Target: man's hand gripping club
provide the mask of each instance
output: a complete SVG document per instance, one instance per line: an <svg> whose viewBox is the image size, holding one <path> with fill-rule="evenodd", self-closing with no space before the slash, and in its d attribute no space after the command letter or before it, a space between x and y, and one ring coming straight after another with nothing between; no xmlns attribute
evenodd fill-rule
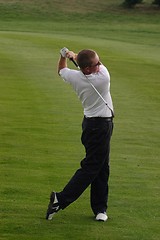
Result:
<svg viewBox="0 0 160 240"><path fill-rule="evenodd" d="M58 74L60 70L66 67L67 67L67 60L66 60L67 58L72 61L75 65L77 68L78 66L78 64L76 62L77 54L72 51L69 50L65 47L60 50L61 57L59 61L58 68Z"/></svg>

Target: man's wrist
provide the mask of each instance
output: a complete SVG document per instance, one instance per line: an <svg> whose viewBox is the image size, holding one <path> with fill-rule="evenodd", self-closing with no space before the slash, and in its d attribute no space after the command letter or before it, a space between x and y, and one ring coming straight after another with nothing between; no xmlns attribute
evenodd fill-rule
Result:
<svg viewBox="0 0 160 240"><path fill-rule="evenodd" d="M60 54L60 58L66 60L66 57L65 57Z"/></svg>
<svg viewBox="0 0 160 240"><path fill-rule="evenodd" d="M75 57L74 60L77 60L77 55L79 55L75 53Z"/></svg>

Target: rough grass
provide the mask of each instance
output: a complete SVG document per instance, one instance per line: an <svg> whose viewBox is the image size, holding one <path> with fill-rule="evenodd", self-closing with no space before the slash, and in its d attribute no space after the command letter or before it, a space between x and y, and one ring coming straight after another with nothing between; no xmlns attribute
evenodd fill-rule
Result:
<svg viewBox="0 0 160 240"><path fill-rule="evenodd" d="M150 240L159 240L159 148L159 123L160 115L158 110L160 98L159 93L160 41L159 18L155 15L135 15L131 13L129 18L121 13L114 15L108 13L105 18L98 14L93 13L87 18L82 18L77 22L73 22L68 14L64 23L57 15L55 22L47 18L43 22L41 16L35 20L31 19L19 20L13 10L12 21L1 16L0 35L0 130L1 134L0 143L0 175L1 189L0 196L1 202L0 206L1 214L0 233L1 239L7 240L22 239L49 239L53 238L66 240L75 239L103 240L107 239L112 240L137 240L141 239ZM89 189L82 195L80 199L64 211L59 212L53 221L48 222L44 219L50 190L61 190L74 172L79 166L79 161L84 157L84 150L80 142L81 122L83 115L81 105L72 89L59 78L56 70L57 60L59 56L59 48L65 46L77 51L87 46L94 49L101 55L102 62L107 65L111 74L111 89L116 113L114 134L112 138L110 192L108 213L110 218L106 224L94 222L89 203ZM70 62L69 67L74 67Z"/></svg>
<svg viewBox="0 0 160 240"><path fill-rule="evenodd" d="M66 15L70 14L74 17L80 18L81 16L78 14L83 14L85 17L91 14L96 13L104 13L104 17L108 13L116 13L127 14L127 11L122 6L123 0L107 0L109 1L103 0L97 1L91 0L83 1L83 5L81 1L68 0L66 1L59 1L53 0L55 1L41 0L22 0L24 1L18 0L0 0L1 18L11 18L15 17L22 18L26 18L30 17L35 18L50 18L55 19L56 15L60 20L66 19ZM147 0L140 4L136 5L136 10L134 9L134 15L136 12L143 14L143 13L152 14L159 14L159 8L152 4L152 0Z"/></svg>

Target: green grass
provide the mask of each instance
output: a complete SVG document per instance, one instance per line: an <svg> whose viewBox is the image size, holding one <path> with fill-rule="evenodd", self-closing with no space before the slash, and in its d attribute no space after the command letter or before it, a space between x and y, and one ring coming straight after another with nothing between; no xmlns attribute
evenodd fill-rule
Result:
<svg viewBox="0 0 160 240"><path fill-rule="evenodd" d="M70 6L65 5L66 13L62 15L63 7L58 1L52 1L58 9L57 13L54 17L45 1L29 1L23 1L23 10L19 16L20 1L0 1L1 14L0 19L0 137L0 180L1 184L0 201L1 216L0 221L0 239L4 240L31 239L60 239L121 240L159 240L159 156L160 152L159 139L159 101L160 37L159 18L157 10L143 12L138 9L128 12L118 8L115 1L107 1L109 10L105 13L103 12L95 13L90 1L87 1L77 14L70 10ZM58 76L56 68L59 55L59 49L64 46L77 51L84 48L93 48L98 52L103 63L108 66L111 76L111 89L116 113L114 134L112 140L110 190L108 214L110 218L106 224L94 222L89 203L89 189L74 203L65 210L58 213L53 221L48 222L44 219L50 191L54 189L58 191L62 189L79 165L79 161L84 157L84 149L80 142L82 113L82 107L71 87L65 84ZM17 4L17 8L11 8L11 3ZM103 8L105 1L101 1ZM74 67L70 62L69 67ZM85 13L89 8L89 14Z"/></svg>

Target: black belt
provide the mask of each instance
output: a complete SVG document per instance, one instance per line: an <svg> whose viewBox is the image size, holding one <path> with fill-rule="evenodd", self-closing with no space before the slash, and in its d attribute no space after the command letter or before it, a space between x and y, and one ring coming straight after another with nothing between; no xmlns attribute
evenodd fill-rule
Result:
<svg viewBox="0 0 160 240"><path fill-rule="evenodd" d="M105 120L109 122L113 120L113 117L88 117L84 116L85 119L92 120Z"/></svg>

